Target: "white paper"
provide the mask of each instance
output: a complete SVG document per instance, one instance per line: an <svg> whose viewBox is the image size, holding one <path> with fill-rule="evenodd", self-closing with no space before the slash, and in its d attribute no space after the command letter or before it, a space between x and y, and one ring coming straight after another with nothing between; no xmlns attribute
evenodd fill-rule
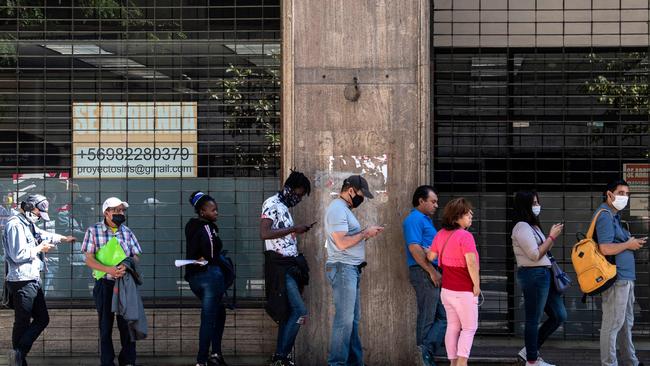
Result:
<svg viewBox="0 0 650 366"><path fill-rule="evenodd" d="M175 260L175 266L177 267L181 267L187 265L193 264L197 264L202 265L202 266L207 265L208 261L206 260L201 261L199 260Z"/></svg>

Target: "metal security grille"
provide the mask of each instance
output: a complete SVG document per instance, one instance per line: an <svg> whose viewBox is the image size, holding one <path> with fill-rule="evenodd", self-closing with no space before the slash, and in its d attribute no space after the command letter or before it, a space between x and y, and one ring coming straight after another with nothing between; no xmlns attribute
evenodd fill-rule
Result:
<svg viewBox="0 0 650 366"><path fill-rule="evenodd" d="M554 222L565 222L565 231L552 253L576 281L569 255L578 232L585 232L591 216L601 201L601 195L607 182L624 176L634 181L641 176L640 185L634 184L630 207L622 213L634 236L647 236L649 223L647 170L650 165L650 117L648 85L649 47L598 46L596 40L589 47L544 47L540 31L554 21L555 35L568 44L571 25L561 17L573 13L561 4L542 11L539 6L518 4L483 10L478 3L434 1L432 71L434 94L432 108L433 180L444 203L453 197L467 196L476 207L472 229L479 249L485 304L481 307L479 334L523 335L523 298L516 282L515 263L510 236L513 194L519 190L538 190L543 209L541 216L543 228L547 231ZM576 283L564 297L569 320L554 336L598 339L600 326L600 297L595 297L584 304L580 302L581 294ZM650 310L648 249L636 252L637 274L635 336L647 337L650 333ZM588 8L587 32L598 33L594 12ZM512 37L528 37L532 46L514 47L517 39ZM627 25L616 18L616 31ZM617 4L618 15L629 10ZM524 18L529 12L533 18L532 23ZM528 22L532 31L523 31Z"/></svg>
<svg viewBox="0 0 650 366"><path fill-rule="evenodd" d="M184 257L185 243L183 226L194 213L188 201L190 193L199 189L210 193L218 200L220 235L237 266L237 298L257 301L263 294L262 248L257 235L261 202L277 190L279 165L279 85L280 17L279 0L196 1L192 0L65 0L54 2L16 0L0 8L0 187L3 196L1 225L28 193L43 193L50 199L53 221L45 228L78 237L74 246L61 245L49 258L49 271L45 276L45 289L51 305L64 307L91 306L92 279L79 248L86 228L101 219L100 206L105 198L116 195L130 203L127 225L134 231L144 250L141 268L146 279L142 293L153 307L195 305L194 297L173 261ZM187 113L182 104L196 110L179 118L194 123L196 150L168 151L168 144L184 144L183 127L176 127L177 141L156 133L128 154L105 142L114 131L101 125L98 145L81 151L75 149L75 116L102 107L100 119L111 123L134 119L147 124L166 119L161 114ZM78 158L105 163L128 159L141 160L137 148L147 161L124 173L123 178L111 178L115 170L93 171L81 179ZM141 132L128 121L126 141ZM192 158L195 165L175 165L168 160ZM146 109L156 114L143 117Z"/></svg>

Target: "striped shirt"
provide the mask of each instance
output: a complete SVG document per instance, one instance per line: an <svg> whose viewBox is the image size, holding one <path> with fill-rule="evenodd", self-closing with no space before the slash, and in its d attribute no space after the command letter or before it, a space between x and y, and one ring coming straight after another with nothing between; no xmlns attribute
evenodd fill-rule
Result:
<svg viewBox="0 0 650 366"><path fill-rule="evenodd" d="M138 241L133 232L126 225L120 225L115 234L103 221L95 224L87 229L81 248L81 252L95 254L101 247L105 245L115 236L120 244L126 255L130 257L142 254L142 250Z"/></svg>

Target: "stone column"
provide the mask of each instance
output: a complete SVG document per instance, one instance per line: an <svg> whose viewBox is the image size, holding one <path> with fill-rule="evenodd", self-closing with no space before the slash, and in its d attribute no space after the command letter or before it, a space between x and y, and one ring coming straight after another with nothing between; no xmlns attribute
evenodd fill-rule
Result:
<svg viewBox="0 0 650 366"><path fill-rule="evenodd" d="M282 7L283 35L283 94L282 144L284 178L293 166L309 175L313 182L312 193L293 211L296 223L319 222L309 234L300 237L300 249L307 256L311 269L311 282L304 293L310 318L301 330L296 347L297 362L301 365L325 365L333 313L331 288L324 274L326 256L323 220L326 207L340 189L344 176L363 173L377 198L365 202L355 213L363 225L386 224L385 235L367 242L367 266L362 275L362 312L361 331L366 363L373 365L413 365L419 363L415 345L415 296L408 280L401 222L410 209L412 192L418 184L429 182L430 142L430 5L428 0L285 0ZM355 77L359 94L354 102L355 93Z"/></svg>

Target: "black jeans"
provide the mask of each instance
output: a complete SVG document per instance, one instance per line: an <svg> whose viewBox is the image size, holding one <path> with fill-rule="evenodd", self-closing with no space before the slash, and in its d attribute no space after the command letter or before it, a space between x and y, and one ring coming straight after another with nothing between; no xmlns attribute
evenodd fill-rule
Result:
<svg viewBox="0 0 650 366"><path fill-rule="evenodd" d="M33 344L49 323L49 316L42 288L38 281L33 280L31 281L25 281L7 282L14 306L15 317L12 336L12 344L13 348L19 350L23 356L27 355L31 349ZM23 362L24 366L27 363Z"/></svg>
<svg viewBox="0 0 650 366"><path fill-rule="evenodd" d="M409 267L409 272L410 282L415 289L418 313L417 317L416 340L418 346L423 346L429 353L431 357L435 356L442 347L446 331L447 324L446 313L440 298L441 289L435 287L428 273L418 265Z"/></svg>
<svg viewBox="0 0 650 366"><path fill-rule="evenodd" d="M112 339L112 332L115 315L111 310L112 304L113 290L115 282L110 280L100 279L95 282L93 293L99 320L100 346L100 354L101 366L113 366L115 355ZM136 343L131 341L128 326L128 322L122 317L117 315L117 323L120 335L121 349L118 359L119 365L135 364L136 358Z"/></svg>

